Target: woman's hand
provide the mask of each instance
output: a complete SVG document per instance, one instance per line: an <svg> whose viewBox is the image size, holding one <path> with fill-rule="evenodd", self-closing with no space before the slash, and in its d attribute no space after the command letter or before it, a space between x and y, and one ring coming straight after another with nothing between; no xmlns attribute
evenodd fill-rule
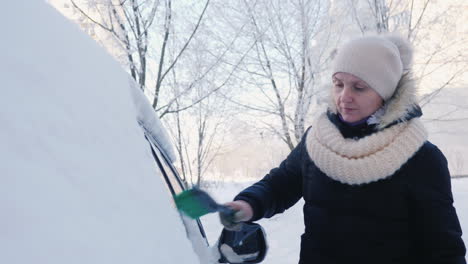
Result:
<svg viewBox="0 0 468 264"><path fill-rule="evenodd" d="M242 222L249 221L253 216L253 210L251 206L247 202L240 200L235 201L231 202L224 204L224 205L234 210L235 212L233 216L222 213L219 214L221 222L225 227L226 229L234 231L240 230L240 223Z"/></svg>

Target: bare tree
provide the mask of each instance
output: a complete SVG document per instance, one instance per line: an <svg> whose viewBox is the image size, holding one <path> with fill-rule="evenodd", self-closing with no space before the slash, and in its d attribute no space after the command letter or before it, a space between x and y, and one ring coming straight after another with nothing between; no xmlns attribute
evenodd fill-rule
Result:
<svg viewBox="0 0 468 264"><path fill-rule="evenodd" d="M265 129L277 136L292 150L305 132L305 126L311 105L316 94L316 88L320 80L320 76L324 71L330 59L330 47L334 47L332 33L326 30L329 23L327 13L329 7L326 1L298 1L257 1L253 2L245 1L236 2L244 19L242 21L248 21L243 38L247 44L253 43L253 49L248 54L244 62L236 73L239 84L247 91L255 94L255 100L241 98L242 91L236 100L231 98L231 102L245 110L256 112L264 116L257 124L261 123L261 130Z"/></svg>
<svg viewBox="0 0 468 264"><path fill-rule="evenodd" d="M198 185L202 183L204 176L222 147L227 106L217 94L221 90L233 85L235 75L246 56L253 48L252 44L232 55L231 50L235 48L244 26L230 30L228 35L225 30L217 27L216 20L221 18L217 13L224 3L215 3L211 11L208 7L212 5L210 0L206 0L203 5L192 3L176 3L171 0L152 1L134 0L89 0L86 5L73 2L73 6L85 20L92 23L106 34L99 36L110 36L111 41L104 44L111 45L116 43L122 48L114 51L126 56L125 63L129 65L129 72L152 99L152 105L161 118L167 123L175 142L182 180L189 184ZM180 8L185 8L183 14Z"/></svg>
<svg viewBox="0 0 468 264"><path fill-rule="evenodd" d="M182 112L177 112L172 115L165 121L169 123L170 132L175 139L175 144L179 159L179 165L181 173L181 178L188 184L192 186L201 186L206 178L207 172L215 159L223 148L223 139L226 132L226 128L228 116L225 112L227 108L225 103L225 99L215 96L211 96L190 109L190 110ZM183 125L186 129L181 129Z"/></svg>
<svg viewBox="0 0 468 264"><path fill-rule="evenodd" d="M348 3L353 11L349 13L362 33L373 32L377 33L398 31L402 34L406 34L407 38L413 43L417 52L414 70L414 75L419 84L430 91L421 98L420 104L423 108L444 89L454 84L468 70L468 59L466 51L466 44L467 38L466 34L458 34L455 29L463 22L461 11L456 5L447 5L442 7L434 4L434 1L428 0L393 1L389 0L349 0ZM438 77L442 81L435 82L430 77Z"/></svg>
<svg viewBox="0 0 468 264"><path fill-rule="evenodd" d="M172 9L171 4L172 0L167 0L167 5L166 10L164 30L164 38L163 43L161 47L160 58L158 68L158 72L156 81L154 98L152 104L155 109L158 105L160 92L162 83L167 75L176 64L179 60L182 55L187 49L188 46L199 28L206 11L209 4L210 0L207 0L199 17L191 33L185 43L174 58L167 68L164 68L165 53L168 41L168 37L170 33L170 27L172 16Z"/></svg>
<svg viewBox="0 0 468 264"><path fill-rule="evenodd" d="M89 0L79 5L76 0L71 0L72 5L85 19L90 21L105 33L100 35L104 38L110 37L112 41L105 41L105 46L118 56L124 54L129 71L133 78L139 83L142 90L148 90L152 97L152 106L159 111L165 107L160 107L161 101L161 90L168 74L181 60L183 56L187 51L189 46L199 31L209 5L210 0L206 0L190 30L182 37L174 38L171 43L170 38L174 31L174 9L172 0ZM175 103L175 97L180 96L167 93L168 100ZM158 21L165 21L155 26L153 22L158 20L158 17L164 17ZM148 65L156 66L157 70L153 72ZM189 85L187 90L193 87ZM161 31L162 36L158 35Z"/></svg>
<svg viewBox="0 0 468 264"><path fill-rule="evenodd" d="M88 1L86 8L79 6L75 0L71 0L73 7L84 17L109 35L115 41L108 43L113 46L108 48L115 48L114 44L121 48L115 52L125 54L129 71L134 79L138 82L142 90L145 90L147 75L147 65L148 49L150 37L150 28L154 21L160 4L160 1L114 0L102 0Z"/></svg>
<svg viewBox="0 0 468 264"><path fill-rule="evenodd" d="M218 154L221 148L223 141L222 135L220 133L220 128L223 123L223 117L219 111L221 108L216 107L216 109L205 108L207 100L203 103L198 105L197 132L198 139L197 144L196 167L197 167L196 178L196 186L200 185L203 177L215 158ZM211 119L217 119L211 122ZM213 97L208 100L213 100Z"/></svg>

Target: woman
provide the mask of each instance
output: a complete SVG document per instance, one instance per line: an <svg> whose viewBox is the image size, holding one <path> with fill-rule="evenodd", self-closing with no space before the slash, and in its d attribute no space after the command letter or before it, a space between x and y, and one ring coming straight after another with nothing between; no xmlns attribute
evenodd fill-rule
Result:
<svg viewBox="0 0 468 264"><path fill-rule="evenodd" d="M465 246L461 238L462 232L453 203L449 173L446 159L439 149L427 140L427 134L420 120L422 114L415 98L415 87L409 76L412 53L411 46L404 40L395 36L366 36L348 42L338 51L333 69L332 101L327 112L319 116L297 146L281 164L258 182L238 194L228 205L238 211L235 222L254 221L280 213L292 206L302 197L305 201L304 214L305 233L301 237L300 263L326 264L331 263L412 263L445 263L456 264L465 263ZM222 219L225 225L231 227L235 223Z"/></svg>

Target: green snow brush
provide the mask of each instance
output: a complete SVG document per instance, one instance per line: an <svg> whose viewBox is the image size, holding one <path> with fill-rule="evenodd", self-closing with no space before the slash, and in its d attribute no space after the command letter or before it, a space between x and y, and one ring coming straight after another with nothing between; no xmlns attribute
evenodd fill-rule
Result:
<svg viewBox="0 0 468 264"><path fill-rule="evenodd" d="M213 198L207 193L203 191L198 188L191 188L193 189L186 190L179 194L174 197L175 202L178 209L188 216L193 219L199 218L202 216L210 213L219 212L226 217L233 219L236 211L227 206L221 205L215 202Z"/></svg>

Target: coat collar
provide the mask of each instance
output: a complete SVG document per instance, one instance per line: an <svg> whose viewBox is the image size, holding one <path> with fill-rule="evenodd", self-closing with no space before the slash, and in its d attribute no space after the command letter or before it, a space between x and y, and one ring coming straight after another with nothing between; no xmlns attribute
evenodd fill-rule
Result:
<svg viewBox="0 0 468 264"><path fill-rule="evenodd" d="M378 119L377 114L371 115L364 123L357 125L351 125L345 122L340 118L338 114L327 111L327 116L331 123L333 123L339 131L340 131L344 138L350 138L359 139L365 137L382 130L378 128ZM405 119L399 119L389 124L384 128L388 128L397 124L408 121L414 118L422 117L422 112L419 106L416 106L408 112ZM379 110L377 113L382 111Z"/></svg>

